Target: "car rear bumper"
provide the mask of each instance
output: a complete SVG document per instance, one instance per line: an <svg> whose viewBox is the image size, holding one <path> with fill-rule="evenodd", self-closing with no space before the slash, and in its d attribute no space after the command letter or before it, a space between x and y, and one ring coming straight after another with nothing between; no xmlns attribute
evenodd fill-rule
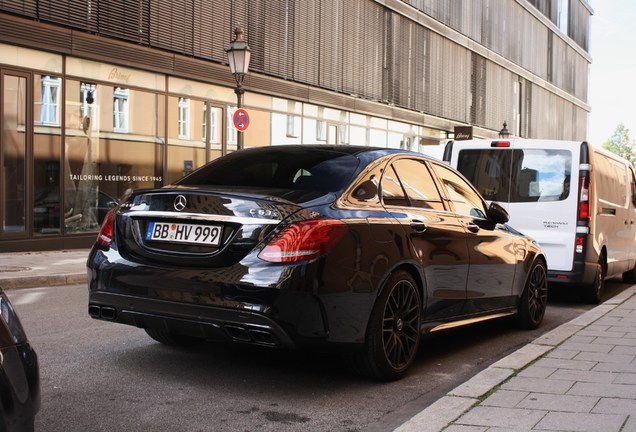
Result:
<svg viewBox="0 0 636 432"><path fill-rule="evenodd" d="M296 345L283 328L274 321L259 313L215 307L186 304L97 291L89 293L88 311L90 316L96 319L106 320L143 328L153 328L165 330L171 333L211 340L221 340L277 347L292 347Z"/></svg>
<svg viewBox="0 0 636 432"><path fill-rule="evenodd" d="M238 342L280 347L294 347L336 344L358 344L363 342L370 311L375 295L372 291L356 292L343 283L348 276L341 270L339 274L328 277L321 273L322 266L317 262L300 266L270 265L258 267L259 263L241 263L223 268L204 268L155 266L128 261L112 249L106 252L94 249L90 254L87 265L89 285L89 315L94 318L144 328L156 328L179 334L207 339L222 339Z"/></svg>
<svg viewBox="0 0 636 432"><path fill-rule="evenodd" d="M553 283L573 285L589 285L593 283L596 275L597 266L597 262L575 262L572 271L562 271L548 270L548 282Z"/></svg>

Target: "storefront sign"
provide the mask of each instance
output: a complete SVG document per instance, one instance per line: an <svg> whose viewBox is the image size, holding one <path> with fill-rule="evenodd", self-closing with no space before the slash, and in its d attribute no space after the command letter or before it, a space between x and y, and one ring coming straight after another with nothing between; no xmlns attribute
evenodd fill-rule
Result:
<svg viewBox="0 0 636 432"><path fill-rule="evenodd" d="M455 126L454 129L454 139L459 141L460 140L469 140L473 138L473 127L471 126Z"/></svg>
<svg viewBox="0 0 636 432"><path fill-rule="evenodd" d="M70 174L69 176L70 180L75 181L95 181L118 182L146 182L150 181L155 182L162 182L162 176L129 175L113 175L91 174Z"/></svg>

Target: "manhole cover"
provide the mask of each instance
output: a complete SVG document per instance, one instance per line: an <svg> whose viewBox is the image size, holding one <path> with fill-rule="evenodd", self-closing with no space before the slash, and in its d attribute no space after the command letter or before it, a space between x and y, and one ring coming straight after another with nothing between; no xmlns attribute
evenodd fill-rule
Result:
<svg viewBox="0 0 636 432"><path fill-rule="evenodd" d="M14 266L0 266L0 273L7 272L13 272L28 271L32 269L28 267Z"/></svg>

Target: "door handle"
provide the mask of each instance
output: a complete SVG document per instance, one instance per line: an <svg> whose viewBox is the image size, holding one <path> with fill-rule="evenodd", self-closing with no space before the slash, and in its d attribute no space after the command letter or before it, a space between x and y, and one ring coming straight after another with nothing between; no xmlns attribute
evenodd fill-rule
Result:
<svg viewBox="0 0 636 432"><path fill-rule="evenodd" d="M466 226L467 230L473 233L477 233L480 229L481 228L477 225L473 223L467 223Z"/></svg>
<svg viewBox="0 0 636 432"><path fill-rule="evenodd" d="M423 222L419 220L412 220L410 224L411 229L419 233L426 231L427 227L427 225Z"/></svg>

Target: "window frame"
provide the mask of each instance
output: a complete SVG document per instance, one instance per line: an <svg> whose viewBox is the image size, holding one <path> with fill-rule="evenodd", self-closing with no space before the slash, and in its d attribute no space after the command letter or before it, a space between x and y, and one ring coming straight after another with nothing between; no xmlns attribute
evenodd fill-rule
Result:
<svg viewBox="0 0 636 432"><path fill-rule="evenodd" d="M113 96L113 132L128 133L129 129L129 107L130 89L115 86Z"/></svg>
<svg viewBox="0 0 636 432"><path fill-rule="evenodd" d="M60 126L60 103L62 83L62 78L49 75L42 75L41 78L42 93L40 119L40 124L48 126Z"/></svg>
<svg viewBox="0 0 636 432"><path fill-rule="evenodd" d="M178 102L178 135L179 139L190 140L190 128L191 106L191 98L179 97Z"/></svg>

